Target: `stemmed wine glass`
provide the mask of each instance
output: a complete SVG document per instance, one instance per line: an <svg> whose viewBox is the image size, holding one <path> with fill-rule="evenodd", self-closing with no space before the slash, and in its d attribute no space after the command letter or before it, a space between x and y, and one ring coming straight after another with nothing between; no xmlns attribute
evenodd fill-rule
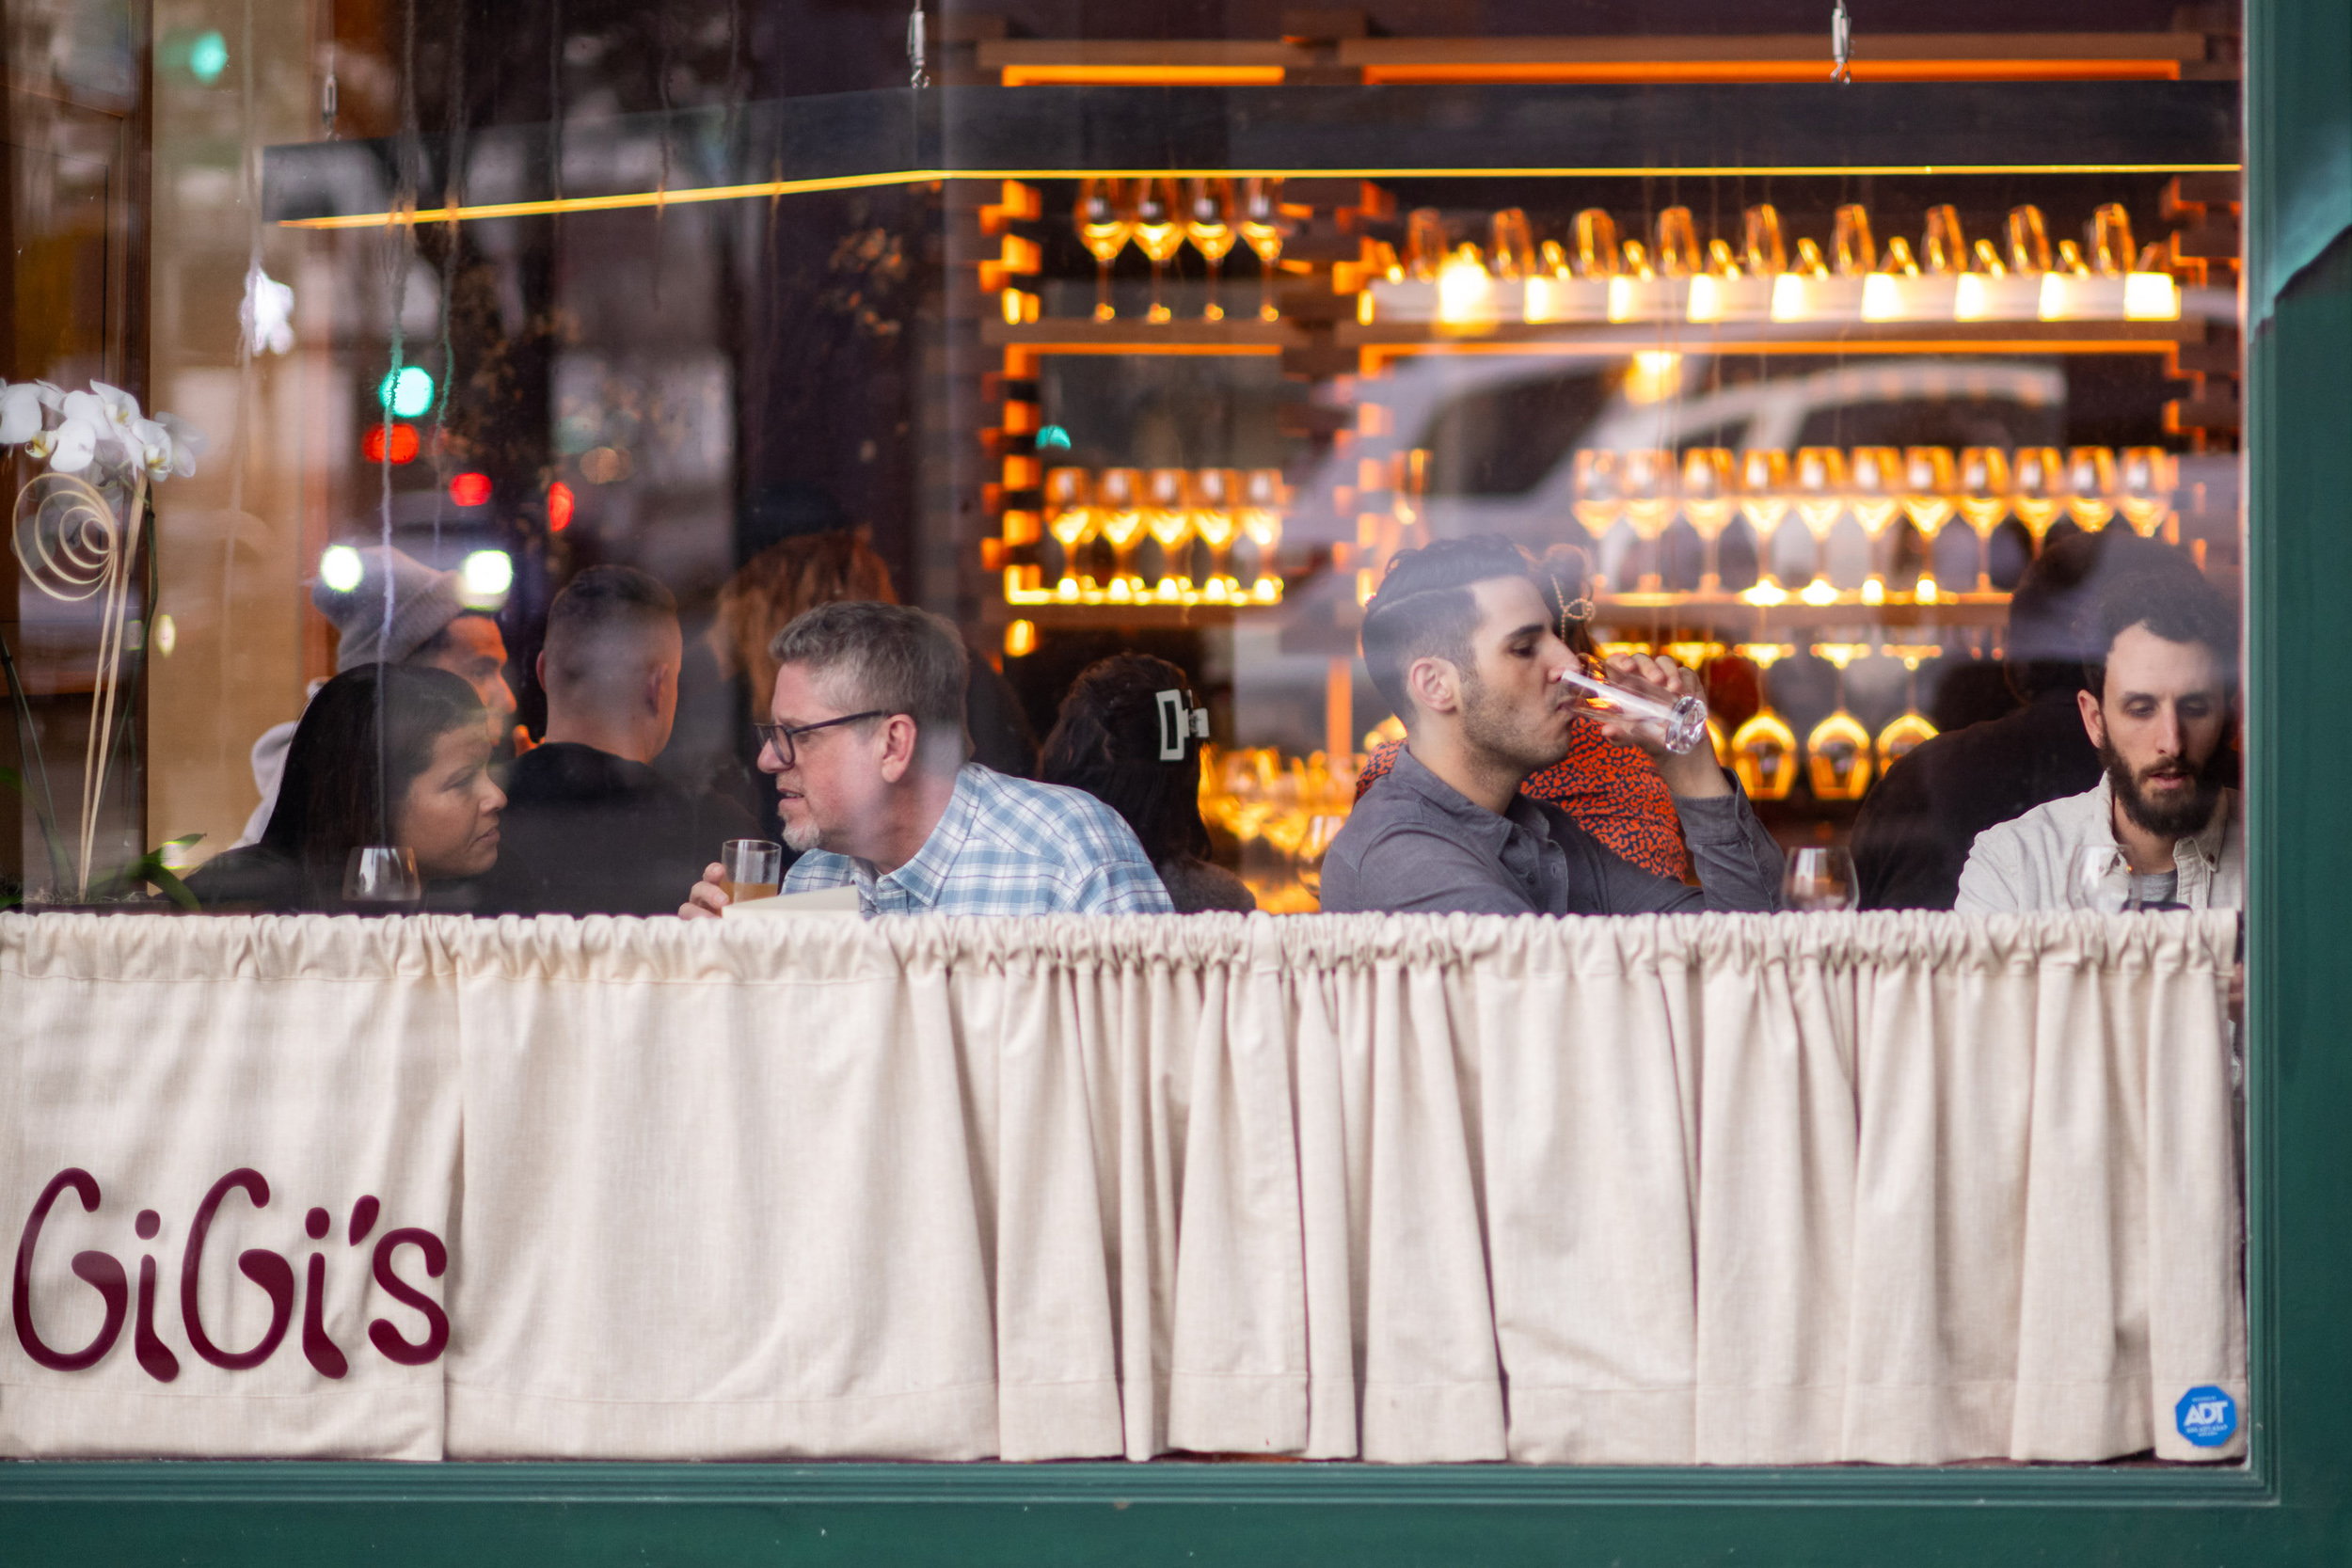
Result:
<svg viewBox="0 0 2352 1568"><path fill-rule="evenodd" d="M1081 182L1074 215L1075 231L1098 264L1098 287L1094 320L1111 321L1115 314L1111 300L1110 277L1112 264L1134 232L1133 217L1127 207L1124 182L1113 179L1088 179Z"/></svg>
<svg viewBox="0 0 2352 1568"><path fill-rule="evenodd" d="M2115 514L2120 491L2114 451L2105 447L2077 447L2069 451L2067 476L2067 509L2074 523L2087 533L2102 530Z"/></svg>
<svg viewBox="0 0 2352 1568"><path fill-rule="evenodd" d="M1784 907L1791 911L1851 911L1858 908L1860 895L1856 869L1850 850L1836 846L1800 847L1788 854L1783 885Z"/></svg>
<svg viewBox="0 0 2352 1568"><path fill-rule="evenodd" d="M396 846L367 846L352 848L347 857L342 890L344 901L365 911L387 912L416 908L422 900L422 883L413 850Z"/></svg>
<svg viewBox="0 0 2352 1568"><path fill-rule="evenodd" d="M1092 491L1091 474L1083 467L1067 467L1051 469L1045 477L1046 529L1063 549L1063 564L1059 589L1072 594L1079 591L1089 574L1080 572L1080 549L1097 535L1097 521L1091 506Z"/></svg>
<svg viewBox="0 0 2352 1568"><path fill-rule="evenodd" d="M2044 447L2020 447L2015 451L2011 467L2010 509L2031 535L2033 553L2039 556L2048 532L2064 508L2064 460L2056 449Z"/></svg>
<svg viewBox="0 0 2352 1568"><path fill-rule="evenodd" d="M1941 530L1955 513L1956 470L1951 451L1944 447L1909 447L1904 456L1902 506L1907 518L1927 543L1932 581L1933 545Z"/></svg>
<svg viewBox="0 0 2352 1568"><path fill-rule="evenodd" d="M2122 456L2117 505L2133 530L2143 537L2153 537L2163 525L2170 510L2171 498L2178 485L2177 469L2171 454L2158 447L2126 448Z"/></svg>
<svg viewBox="0 0 2352 1568"><path fill-rule="evenodd" d="M1226 316L1218 298L1221 262L1233 247L1238 238L1232 222L1233 201L1231 182L1228 179L1203 177L1191 180L1186 212L1185 235L1207 265L1207 303L1202 312L1203 320L1219 321Z"/></svg>
<svg viewBox="0 0 2352 1568"><path fill-rule="evenodd" d="M1231 575L1230 551L1239 527L1240 474L1227 467L1198 470L1193 477L1192 532L1210 551L1207 574L1200 583L1210 598L1220 601L1238 593L1240 587Z"/></svg>
<svg viewBox="0 0 2352 1568"><path fill-rule="evenodd" d="M1166 263L1181 249L1186 237L1186 226L1180 212L1175 181L1163 179L1142 181L1135 208L1134 240L1152 263L1152 293L1146 320L1156 324L1171 321L1172 313L1163 302L1162 293Z"/></svg>
<svg viewBox="0 0 2352 1568"><path fill-rule="evenodd" d="M1826 544L1847 502L1848 474L1845 451L1835 447L1806 447L1798 449L1793 466L1794 505L1815 544L1813 576L1802 594L1809 602L1826 602L1836 595L1826 578Z"/></svg>
<svg viewBox="0 0 2352 1568"><path fill-rule="evenodd" d="M1702 541L1703 550L1700 594L1713 594L1721 591L1718 543L1739 503L1733 452L1724 448L1693 448L1684 455L1681 478L1681 505L1684 515Z"/></svg>
<svg viewBox="0 0 2352 1568"><path fill-rule="evenodd" d="M1279 319L1274 298L1275 275L1287 230L1280 214L1281 179L1278 177L1254 177L1246 181L1241 235L1262 264L1260 320L1271 322Z"/></svg>
<svg viewBox="0 0 2352 1568"><path fill-rule="evenodd" d="M1649 569L1640 575L1640 588L1645 592L1655 592L1662 586L1663 575L1659 545L1677 510L1675 460L1672 452L1661 449L1636 449L1624 453L1620 474L1624 515L1637 540L1649 547Z"/></svg>
<svg viewBox="0 0 2352 1568"><path fill-rule="evenodd" d="M1097 480L1094 516L1099 536L1111 546L1115 557L1109 587L1115 595L1124 600L1142 585L1134 569L1134 553L1145 530L1141 476L1136 469L1121 467L1104 470Z"/></svg>
<svg viewBox="0 0 2352 1568"><path fill-rule="evenodd" d="M1883 576L1878 569L1881 541L1901 509L1904 476L1901 455L1896 448L1865 446L1853 449L1850 458L1851 507L1871 547L1872 564L1867 577L1883 590Z"/></svg>
<svg viewBox="0 0 2352 1568"><path fill-rule="evenodd" d="M1788 453L1777 449L1751 448L1742 452L1740 463L1740 509L1756 537L1758 573L1756 584L1749 592L1751 598L1760 602L1779 602L1787 594L1775 577L1772 542L1790 505Z"/></svg>
<svg viewBox="0 0 2352 1568"><path fill-rule="evenodd" d="M1193 528L1191 474L1183 468L1153 468L1146 475L1146 527L1162 550L1163 565L1156 591L1164 598L1178 598L1191 585L1188 545Z"/></svg>
<svg viewBox="0 0 2352 1568"><path fill-rule="evenodd" d="M1958 464L1959 511L1979 540L1979 563L1975 592L1983 594L1994 591L1989 573L1991 538L2009 511L2010 467L2006 452L1997 447L1972 447L1962 450Z"/></svg>

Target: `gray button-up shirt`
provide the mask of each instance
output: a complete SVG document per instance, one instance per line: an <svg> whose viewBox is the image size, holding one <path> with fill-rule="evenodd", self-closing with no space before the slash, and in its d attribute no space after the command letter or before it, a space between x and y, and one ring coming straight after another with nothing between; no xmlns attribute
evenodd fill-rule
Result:
<svg viewBox="0 0 2352 1568"><path fill-rule="evenodd" d="M1700 886L1696 887L1639 868L1605 848L1560 808L1518 795L1502 816L1480 806L1437 777L1406 750L1360 800L1327 851L1322 867L1321 906L1325 911L1621 914L1702 910L1768 911L1779 907L1782 854L1736 784L1728 797L1675 801Z"/></svg>

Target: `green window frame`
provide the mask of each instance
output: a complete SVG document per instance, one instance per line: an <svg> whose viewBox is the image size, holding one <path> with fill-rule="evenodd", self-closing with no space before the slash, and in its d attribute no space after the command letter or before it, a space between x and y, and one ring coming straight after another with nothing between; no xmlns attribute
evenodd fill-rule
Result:
<svg viewBox="0 0 2352 1568"><path fill-rule="evenodd" d="M1161 1463L1035 1465L0 1463L0 1539L8 1563L130 1561L509 1563L526 1555L579 1564L755 1560L1295 1562L1305 1554L1359 1562L1860 1564L2334 1562L2352 1553L2352 1258L2335 1230L2352 1189L2352 1145L2340 1123L2352 1100L2352 973L2333 948L2352 836L2344 807L2352 761L2352 664L2329 654L2352 585L2352 8L2339 0L2253 0L2248 21L2246 206L2251 294L2248 365L2247 768L2254 902L2249 912L2249 1275L2253 1425L2248 1464L2213 1469L2127 1466L1630 1470Z"/></svg>

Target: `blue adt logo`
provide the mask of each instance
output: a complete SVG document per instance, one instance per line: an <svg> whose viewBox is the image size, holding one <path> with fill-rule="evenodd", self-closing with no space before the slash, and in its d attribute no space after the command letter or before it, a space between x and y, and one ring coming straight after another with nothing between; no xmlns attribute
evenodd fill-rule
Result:
<svg viewBox="0 0 2352 1568"><path fill-rule="evenodd" d="M2237 1409L2233 1396L2216 1386L2201 1386L2189 1389L2176 1404L2176 1421L2179 1433L2192 1444L2203 1448L2217 1448L2228 1442L2237 1429Z"/></svg>

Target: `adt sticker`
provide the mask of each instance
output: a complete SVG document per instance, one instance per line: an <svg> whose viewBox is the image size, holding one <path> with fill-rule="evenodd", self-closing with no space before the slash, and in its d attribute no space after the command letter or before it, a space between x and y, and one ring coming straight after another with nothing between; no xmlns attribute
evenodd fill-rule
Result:
<svg viewBox="0 0 2352 1568"><path fill-rule="evenodd" d="M2192 1444L2203 1448L2217 1448L2228 1442L2236 1432L2238 1417L2235 1402L2228 1392L2215 1386L2201 1386L2188 1390L2176 1404L2176 1424L2181 1434Z"/></svg>

